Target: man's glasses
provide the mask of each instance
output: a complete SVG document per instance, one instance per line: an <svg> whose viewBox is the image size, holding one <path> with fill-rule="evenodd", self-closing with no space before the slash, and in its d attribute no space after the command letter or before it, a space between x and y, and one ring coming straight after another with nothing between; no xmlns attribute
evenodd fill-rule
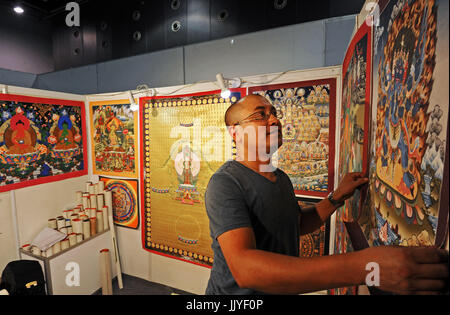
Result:
<svg viewBox="0 0 450 315"><path fill-rule="evenodd" d="M271 118L269 117L273 116L278 119L282 119L283 115L281 111L277 111L273 106L269 112L267 112L263 110L258 111L239 121L234 125L241 125L242 123L249 122L257 121L258 122L266 122Z"/></svg>

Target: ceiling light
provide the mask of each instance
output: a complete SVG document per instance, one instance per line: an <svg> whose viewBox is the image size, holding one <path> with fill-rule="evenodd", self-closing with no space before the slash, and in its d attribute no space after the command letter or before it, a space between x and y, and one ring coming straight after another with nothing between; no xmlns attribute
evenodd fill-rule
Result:
<svg viewBox="0 0 450 315"><path fill-rule="evenodd" d="M13 10L18 14L22 14L24 13L24 9L23 8L19 6L15 6Z"/></svg>

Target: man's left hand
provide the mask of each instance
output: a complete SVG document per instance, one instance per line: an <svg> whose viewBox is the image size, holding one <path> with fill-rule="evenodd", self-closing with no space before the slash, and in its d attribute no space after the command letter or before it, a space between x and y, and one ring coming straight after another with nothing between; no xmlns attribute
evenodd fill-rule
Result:
<svg viewBox="0 0 450 315"><path fill-rule="evenodd" d="M359 188L363 185L367 183L369 179L363 176L365 174L357 172L352 173L347 173L343 178L340 183L338 187L333 194L333 198L339 202L342 202L349 198L353 195L355 190Z"/></svg>

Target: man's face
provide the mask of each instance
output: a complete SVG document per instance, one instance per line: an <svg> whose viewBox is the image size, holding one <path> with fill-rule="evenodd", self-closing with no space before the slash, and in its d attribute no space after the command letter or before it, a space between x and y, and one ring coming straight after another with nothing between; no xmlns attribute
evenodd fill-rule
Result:
<svg viewBox="0 0 450 315"><path fill-rule="evenodd" d="M245 147L242 149L247 150L249 160L254 156L258 156L260 159L265 157L270 158L278 149L282 144L282 129L280 121L277 118L277 113L275 108L263 97L252 97L246 101L245 106L242 106L238 116L238 123L235 127L236 137L236 144Z"/></svg>

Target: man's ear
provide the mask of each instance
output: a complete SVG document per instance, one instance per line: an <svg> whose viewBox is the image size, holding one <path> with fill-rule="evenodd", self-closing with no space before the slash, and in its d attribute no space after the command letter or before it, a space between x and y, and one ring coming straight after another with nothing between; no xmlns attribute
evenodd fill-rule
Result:
<svg viewBox="0 0 450 315"><path fill-rule="evenodd" d="M229 133L233 141L236 143L237 137L236 130L236 126L227 126L228 133Z"/></svg>

